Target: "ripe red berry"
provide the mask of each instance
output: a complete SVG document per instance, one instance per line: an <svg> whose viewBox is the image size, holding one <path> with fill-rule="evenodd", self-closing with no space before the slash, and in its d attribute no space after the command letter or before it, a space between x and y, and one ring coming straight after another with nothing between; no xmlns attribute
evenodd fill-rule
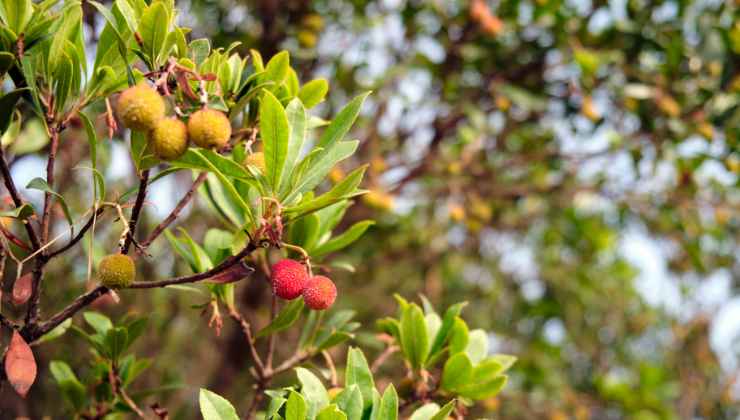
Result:
<svg viewBox="0 0 740 420"><path fill-rule="evenodd" d="M297 298L304 290L308 280L308 275L305 267L300 263L294 260L287 259L283 259L272 266L271 273L273 288L273 292L279 297L283 299L290 300Z"/></svg>
<svg viewBox="0 0 740 420"><path fill-rule="evenodd" d="M329 308L335 301L337 294L337 290L333 282L329 278L319 275L310 278L303 292L304 301L308 307L314 310L323 310Z"/></svg>

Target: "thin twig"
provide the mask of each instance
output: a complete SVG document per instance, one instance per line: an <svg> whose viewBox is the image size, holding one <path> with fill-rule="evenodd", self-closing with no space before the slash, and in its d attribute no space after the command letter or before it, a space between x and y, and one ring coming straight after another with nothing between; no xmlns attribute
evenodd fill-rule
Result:
<svg viewBox="0 0 740 420"><path fill-rule="evenodd" d="M272 367L275 350L276 339L277 335L275 334L271 334L268 341L268 350L266 362L268 369L272 369ZM275 293L271 293L272 297L271 302L270 322L274 321L274 320L277 315L277 298Z"/></svg>
<svg viewBox="0 0 740 420"><path fill-rule="evenodd" d="M9 169L9 167L1 146L0 149L0 170L6 187L17 209L18 208L22 207L25 203L18 192ZM38 236L29 222L24 219L23 223L33 247L36 249L40 248L40 242Z"/></svg>
<svg viewBox="0 0 740 420"><path fill-rule="evenodd" d="M38 325L26 325L23 332L27 342L34 341L50 331L67 319L73 316L79 311L93 302L101 296L109 292L110 289L104 286L99 286L94 289L80 296L66 307L46 321ZM153 282L135 282L127 288L135 289L163 287L170 285L196 282L210 278L235 265L259 247L256 243L250 242L240 253L228 258L212 269L205 272Z"/></svg>
<svg viewBox="0 0 740 420"><path fill-rule="evenodd" d="M50 128L50 150L46 168L47 174L46 183L50 189L54 189L54 170L59 142L59 128L55 125ZM46 191L44 199L44 206L41 224L41 242L46 243L48 239L50 225L51 223L51 208L53 204L53 195L50 191Z"/></svg>
<svg viewBox="0 0 740 420"><path fill-rule="evenodd" d="M378 357L372 364L371 369L372 373L377 373L378 370L383 363L394 353L399 350L399 346L391 345L386 348Z"/></svg>
<svg viewBox="0 0 740 420"><path fill-rule="evenodd" d="M144 241L140 243L142 248L146 248L171 224L176 220L180 213L187 205L191 200L195 192L206 179L208 174L206 172L202 172L194 181L191 187L171 212L152 232Z"/></svg>
<svg viewBox="0 0 740 420"><path fill-rule="evenodd" d="M229 315L240 327L245 336L252 358L256 368L258 379L263 377L265 373L265 367L257 351L255 344L255 340L253 336L251 326L247 320L233 308L229 308Z"/></svg>
<svg viewBox="0 0 740 420"><path fill-rule="evenodd" d="M86 233L93 225L97 217L99 217L104 211L106 207L99 207L95 213L91 216L83 227L82 227L74 238L70 239L70 241L58 250L52 252L48 254L49 259L53 258L60 254L64 253L75 245L81 240L83 239Z"/></svg>
<svg viewBox="0 0 740 420"><path fill-rule="evenodd" d="M135 238L136 227L140 216L141 211L145 201L150 171L148 169L141 172L140 182L135 204L132 210L131 217L129 224L128 233L121 248L121 253L127 254L131 244Z"/></svg>

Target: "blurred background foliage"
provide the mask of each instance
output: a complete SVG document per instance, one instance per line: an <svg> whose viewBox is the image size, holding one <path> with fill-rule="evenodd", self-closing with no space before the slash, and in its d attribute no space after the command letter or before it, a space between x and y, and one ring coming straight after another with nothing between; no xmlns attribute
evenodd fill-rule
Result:
<svg viewBox="0 0 740 420"><path fill-rule="evenodd" d="M736 419L740 414L739 358L740 218L740 4L735 0L658 1L538 0L529 1L387 0L194 0L177 2L182 23L193 28L192 38L207 36L218 47L241 41L240 50L257 49L266 57L287 48L302 81L322 76L330 81L330 98L318 108L328 117L358 92L373 90L354 132L361 150L345 168L370 163L365 187L373 191L349 209L346 225L371 217L378 221L361 240L333 259L334 266L353 265L355 272L333 271L340 293L338 307L356 309L367 333L357 339L380 352L372 321L395 312L394 292L410 298L422 292L438 307L467 299L466 318L471 326L492 330L490 349L518 356L505 392L486 403L471 417L518 419ZM136 345L142 357L158 357L141 382L172 388L163 401L175 418L195 418L195 390L202 385L242 405L249 384L247 352L238 330L228 323L217 338L193 304L202 303L190 293L157 290L150 293L122 292L122 303L97 308L113 316L130 313L149 314L153 328ZM44 290L64 303L80 293L85 276L87 255L81 254L49 275L61 286ZM61 404L48 375L33 391L45 403L28 405L3 390L0 406L35 418ZM152 226L173 207L190 180L160 185L145 212L145 223ZM114 138L101 152L108 161L108 179L124 193L131 170L122 140ZM188 272L162 238L149 249L153 254L142 277ZM238 286L238 298L257 320L269 316L269 291L257 280ZM79 339L69 334L39 356L48 359L67 357L71 366L82 366L86 357ZM201 199L180 223L196 238L220 224ZM60 184L69 203L87 193L88 173L69 170ZM79 150L67 145L62 160L68 170L86 160L86 143L79 140ZM14 173L34 172L34 152L46 146L39 140L14 166ZM87 37L93 43L104 22L88 19ZM97 240L100 255L116 243L112 231L108 242ZM390 368L381 373L396 381L401 370Z"/></svg>

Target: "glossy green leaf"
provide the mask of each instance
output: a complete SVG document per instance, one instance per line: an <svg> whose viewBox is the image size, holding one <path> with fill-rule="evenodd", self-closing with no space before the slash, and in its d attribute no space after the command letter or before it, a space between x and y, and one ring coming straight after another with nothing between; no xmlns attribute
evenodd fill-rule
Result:
<svg viewBox="0 0 740 420"><path fill-rule="evenodd" d="M319 147L327 148L341 141L354 123L366 98L370 92L367 92L356 97L345 106L335 117L323 133L318 142Z"/></svg>
<svg viewBox="0 0 740 420"><path fill-rule="evenodd" d="M423 312L419 306L415 304L411 304L404 310L400 320L401 324L401 347L406 358L414 369L418 369L423 367L429 353L430 346L426 323Z"/></svg>
<svg viewBox="0 0 740 420"><path fill-rule="evenodd" d="M266 91L260 105L260 133L262 140L265 159L266 173L268 184L275 193L279 190L284 167L288 150L289 134L290 136L287 116L285 110L275 96Z"/></svg>
<svg viewBox="0 0 740 420"><path fill-rule="evenodd" d="M292 390L289 392L289 396L286 403L285 418L287 420L305 420L307 417L307 408L306 403L302 395Z"/></svg>
<svg viewBox="0 0 740 420"><path fill-rule="evenodd" d="M310 109L317 105L324 100L329 88L328 83L326 79L315 79L303 85L298 93L298 97L305 107Z"/></svg>
<svg viewBox="0 0 740 420"><path fill-rule="evenodd" d="M285 305L272 322L258 332L257 337L262 337L282 331L292 326L297 320L299 318L304 306L303 299L295 299Z"/></svg>
<svg viewBox="0 0 740 420"><path fill-rule="evenodd" d="M199 394L199 402L201 414L204 420L239 420L235 409L229 401L217 394L206 389L201 388Z"/></svg>
<svg viewBox="0 0 740 420"><path fill-rule="evenodd" d="M372 404L372 395L375 388L374 380L367 361L362 351L358 348L349 348L347 355L347 360L345 372L345 388L354 385L358 387L363 399L363 404L366 409Z"/></svg>
<svg viewBox="0 0 740 420"><path fill-rule="evenodd" d="M319 379L312 373L306 369L302 368L296 368L296 373L301 386L301 394L305 397L308 407L308 418L314 418L320 410L321 410L329 404L329 397L325 388Z"/></svg>

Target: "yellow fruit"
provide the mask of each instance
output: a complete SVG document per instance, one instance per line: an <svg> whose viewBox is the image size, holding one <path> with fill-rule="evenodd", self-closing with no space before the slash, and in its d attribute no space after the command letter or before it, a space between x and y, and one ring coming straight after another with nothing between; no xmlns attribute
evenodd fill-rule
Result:
<svg viewBox="0 0 740 420"><path fill-rule="evenodd" d="M133 130L142 131L148 131L152 129L158 121L165 117L165 103L163 99L156 90L144 83L142 83L127 89L120 94L117 104L117 114L125 126Z"/></svg>
<svg viewBox="0 0 740 420"><path fill-rule="evenodd" d="M450 218L454 221L456 222L460 222L464 220L465 216L465 211L463 207L461 205L457 204L451 204L448 210Z"/></svg>
<svg viewBox="0 0 740 420"><path fill-rule="evenodd" d="M594 122L598 121L601 117L597 109L591 96L589 94L583 98L582 106L581 110L582 114L590 120Z"/></svg>
<svg viewBox="0 0 740 420"><path fill-rule="evenodd" d="M266 174L265 158L263 152L256 152L248 155L247 156L244 162L245 165L253 166L262 174Z"/></svg>
<svg viewBox="0 0 740 420"><path fill-rule="evenodd" d="M344 171L338 166L336 166L330 171L329 176L330 181L335 184L339 182L344 179L345 175Z"/></svg>
<svg viewBox="0 0 740 420"><path fill-rule="evenodd" d="M112 254L103 258L100 262L98 268L98 278L103 285L110 288L124 288L132 284L135 279L136 273L135 265L133 259L127 255L123 254Z"/></svg>
<svg viewBox="0 0 740 420"><path fill-rule="evenodd" d="M190 138L196 145L206 148L221 148L227 144L231 135L231 125L229 120L225 114L219 111L206 108L195 112L190 117L187 126L188 134Z"/></svg>
<svg viewBox="0 0 740 420"><path fill-rule="evenodd" d="M179 157L186 151L188 143L187 132L187 128L183 122L176 118L167 118L159 121L149 134L149 143L155 155L162 160L173 160Z"/></svg>
<svg viewBox="0 0 740 420"><path fill-rule="evenodd" d="M302 20L302 25L315 31L319 31L323 29L324 25L323 18L319 14L315 13L311 13L304 16Z"/></svg>
<svg viewBox="0 0 740 420"><path fill-rule="evenodd" d="M314 48L316 46L318 39L317 34L308 30L300 30L297 35L297 39L301 47L308 49Z"/></svg>
<svg viewBox="0 0 740 420"><path fill-rule="evenodd" d="M371 207L384 211L388 211L392 210L394 205L394 201L393 196L383 191L379 190L371 190L366 194L362 196L365 203Z"/></svg>

